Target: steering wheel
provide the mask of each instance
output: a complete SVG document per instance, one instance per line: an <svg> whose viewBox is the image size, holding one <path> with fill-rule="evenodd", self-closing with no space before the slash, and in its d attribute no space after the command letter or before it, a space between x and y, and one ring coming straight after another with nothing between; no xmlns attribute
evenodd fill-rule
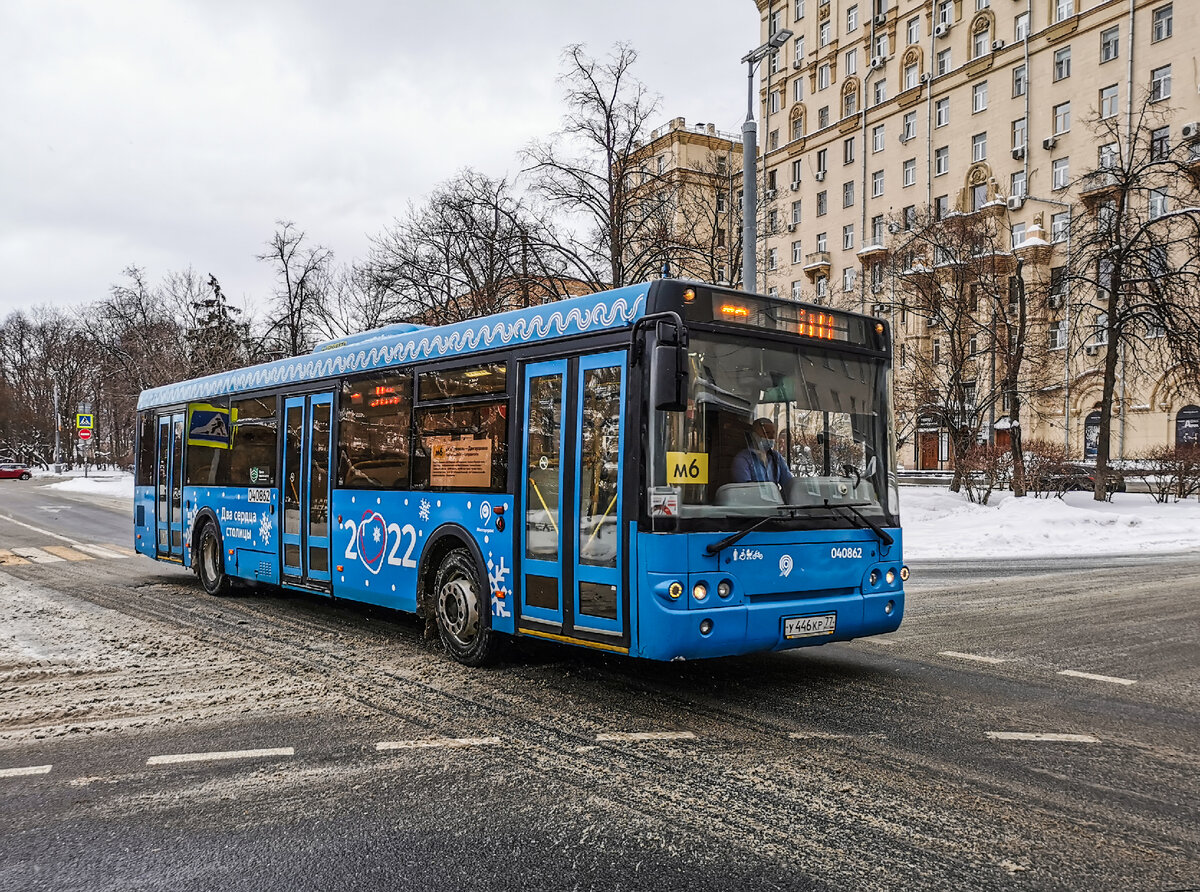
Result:
<svg viewBox="0 0 1200 892"><path fill-rule="evenodd" d="M862 477L858 469L853 464L845 464L840 467L845 477L854 477L854 486L856 487L862 482Z"/></svg>

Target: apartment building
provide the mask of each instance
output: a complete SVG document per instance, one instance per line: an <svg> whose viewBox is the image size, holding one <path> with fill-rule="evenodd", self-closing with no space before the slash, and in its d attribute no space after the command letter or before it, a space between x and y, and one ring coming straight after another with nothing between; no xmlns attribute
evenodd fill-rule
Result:
<svg viewBox="0 0 1200 892"><path fill-rule="evenodd" d="M887 300L887 255L895 222L928 207L938 215L984 211L1001 216L1029 278L1048 282L1067 261L1069 222L1089 207L1078 174L1097 167L1096 119L1131 120L1145 97L1170 109L1168 124L1155 139L1200 141L1200 101L1191 37L1200 33L1200 3L1172 0L757 0L764 41L784 28L794 33L782 50L762 63L759 168L768 224L760 230L758 290L893 316L899 358L911 350L935 351L935 339L918 317L900 312ZM1026 436L1065 443L1076 458L1094 454L1101 384L1097 369L1098 344L1088 342L1096 318L1065 319L1064 301L1041 301L1028 337L1043 339L1062 365L1059 385L1047 386L1022 426ZM1132 457L1150 446L1187 441L1200 430L1200 385L1164 363L1123 361L1118 401L1114 400L1113 458ZM909 467L947 467L954 460L944 432L927 419L913 417L901 460ZM979 431L980 440L1003 441L1002 421ZM897 386L904 387L905 367L898 361Z"/></svg>

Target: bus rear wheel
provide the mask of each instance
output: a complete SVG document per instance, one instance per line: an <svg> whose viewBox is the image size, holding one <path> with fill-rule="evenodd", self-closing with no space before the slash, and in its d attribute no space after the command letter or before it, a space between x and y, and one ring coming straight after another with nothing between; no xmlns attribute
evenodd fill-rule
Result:
<svg viewBox="0 0 1200 892"><path fill-rule="evenodd" d="M213 522L204 523L197 543L196 566L201 585L208 594L216 596L227 596L233 588L230 578L225 572L222 552L223 548L219 532Z"/></svg>
<svg viewBox="0 0 1200 892"><path fill-rule="evenodd" d="M437 628L443 645L457 661L469 666L481 666L492 662L498 657L501 646L500 635L490 628L490 597L480 581L475 561L466 548L455 548L444 556L438 568L433 585L433 597Z"/></svg>

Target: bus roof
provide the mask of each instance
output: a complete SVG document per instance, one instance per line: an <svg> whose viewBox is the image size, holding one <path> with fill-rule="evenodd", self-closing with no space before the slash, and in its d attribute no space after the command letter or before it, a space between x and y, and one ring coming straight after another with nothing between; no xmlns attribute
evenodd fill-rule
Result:
<svg viewBox="0 0 1200 892"><path fill-rule="evenodd" d="M626 287L441 326L397 331L386 328L348 338L345 347L327 346L319 352L266 363L162 386L141 392L137 409L181 403L305 382L434 359L462 356L502 347L628 326L645 314L650 282Z"/></svg>

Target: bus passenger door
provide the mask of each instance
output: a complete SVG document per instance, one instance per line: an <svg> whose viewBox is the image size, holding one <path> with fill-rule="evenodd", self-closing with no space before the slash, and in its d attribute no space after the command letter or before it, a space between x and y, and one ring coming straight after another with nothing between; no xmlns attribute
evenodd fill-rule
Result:
<svg viewBox="0 0 1200 892"><path fill-rule="evenodd" d="M622 410L625 369L625 352L580 356L576 387L578 408L572 431L577 478L574 490L574 591L573 617L575 630L607 635L622 635L626 614L621 581L621 511L623 436Z"/></svg>
<svg viewBox="0 0 1200 892"><path fill-rule="evenodd" d="M563 571L564 521L562 514L564 479L564 428L567 360L526 364L524 376L525 407L523 420L526 433L523 452L524 481L521 550L521 617L562 628L563 623Z"/></svg>
<svg viewBox="0 0 1200 892"><path fill-rule="evenodd" d="M184 416L180 414L159 416L155 482L156 490L155 514L157 554L160 559L181 561L183 525L182 498L183 481L182 470L184 427Z"/></svg>
<svg viewBox="0 0 1200 892"><path fill-rule="evenodd" d="M330 475L332 395L325 393L299 397L287 397L284 402L284 421L283 464L280 480L283 511L281 564L283 580L287 583L326 588L331 579L329 560L330 532Z"/></svg>

